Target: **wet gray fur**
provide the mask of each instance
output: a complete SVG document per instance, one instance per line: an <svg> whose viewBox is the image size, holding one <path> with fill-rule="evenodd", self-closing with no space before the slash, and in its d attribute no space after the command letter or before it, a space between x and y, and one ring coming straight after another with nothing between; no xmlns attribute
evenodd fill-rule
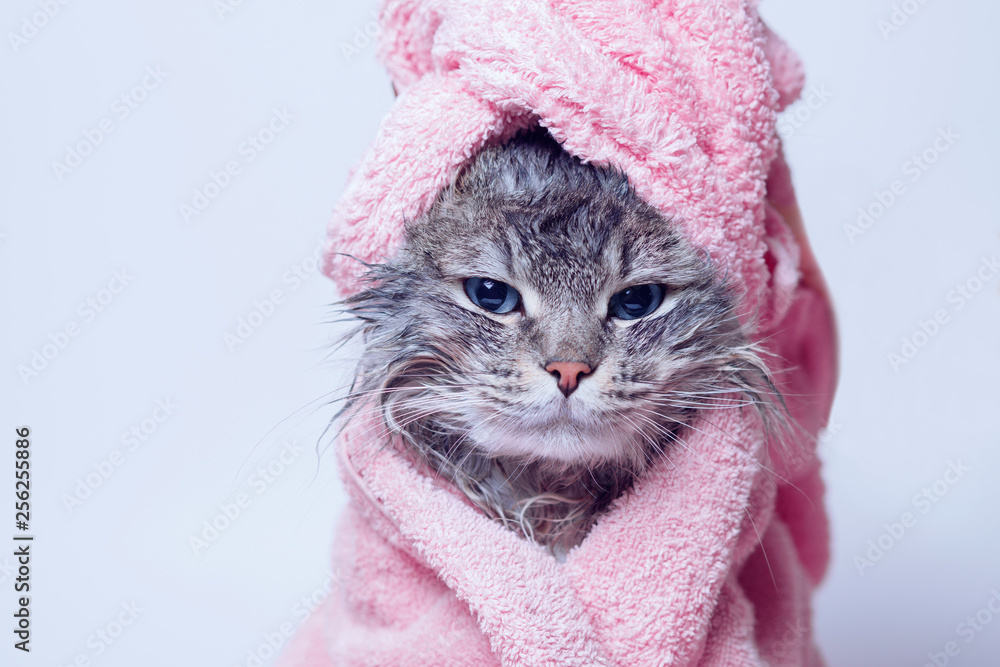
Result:
<svg viewBox="0 0 1000 667"><path fill-rule="evenodd" d="M614 168L585 164L568 154L542 129L520 135L505 145L485 149L443 190L427 214L407 224L405 244L393 260L370 266L365 289L342 304L359 323L356 332L366 345L347 408L373 401L404 449L457 485L483 512L559 554L579 543L604 509L631 486L655 458L670 453L698 412L738 404L769 412L777 402L760 350L749 342L734 313L734 295L705 255L690 245L666 218L636 195L624 174ZM608 316L610 297L626 287L653 283L666 287L664 305L645 318L628 322ZM498 316L474 305L462 289L464 280L484 276L513 286L523 295L520 309ZM563 395L545 366L552 360L584 362L592 368L569 397Z"/></svg>

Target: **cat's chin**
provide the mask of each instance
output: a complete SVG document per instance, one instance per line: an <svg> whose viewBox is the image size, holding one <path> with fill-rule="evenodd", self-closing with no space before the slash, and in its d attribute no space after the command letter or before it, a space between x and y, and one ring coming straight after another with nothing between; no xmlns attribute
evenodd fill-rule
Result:
<svg viewBox="0 0 1000 667"><path fill-rule="evenodd" d="M532 461L546 461L568 465L590 465L629 460L641 456L644 435L628 424L611 424L609 420L602 423L569 421L560 420L541 424L522 424L498 427L488 422L475 425L470 428L469 438L481 450L493 456Z"/></svg>

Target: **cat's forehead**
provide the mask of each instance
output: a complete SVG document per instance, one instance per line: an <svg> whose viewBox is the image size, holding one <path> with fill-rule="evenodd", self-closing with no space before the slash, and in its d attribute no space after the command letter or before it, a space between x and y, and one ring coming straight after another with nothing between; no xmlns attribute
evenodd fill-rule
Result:
<svg viewBox="0 0 1000 667"><path fill-rule="evenodd" d="M446 279L487 277L552 293L555 286L566 286L579 293L603 294L608 286L669 281L672 274L690 270L696 254L668 218L648 204L632 189L625 173L612 167L584 163L568 153L547 133L539 131L513 138L508 144L485 149L443 190L429 211L408 227L404 261Z"/></svg>
<svg viewBox="0 0 1000 667"><path fill-rule="evenodd" d="M409 245L417 256L448 276L485 276L507 281L527 282L541 288L556 284L568 284L580 287L616 280L625 281L663 272L689 256L690 250L672 223L640 200L596 196L592 193L563 192L557 197L542 198L529 202L502 199L453 201L433 212L410 234Z"/></svg>

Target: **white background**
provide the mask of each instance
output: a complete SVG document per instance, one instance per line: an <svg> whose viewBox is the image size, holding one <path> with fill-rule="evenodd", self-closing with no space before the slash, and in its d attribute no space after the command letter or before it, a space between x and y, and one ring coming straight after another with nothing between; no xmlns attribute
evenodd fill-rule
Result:
<svg viewBox="0 0 1000 667"><path fill-rule="evenodd" d="M0 209L1 466L13 468L14 427L32 429L32 654L14 652L9 627L15 597L7 546L0 557L0 665L64 665L83 657L93 665L249 665L283 623L298 624L300 599L323 589L334 521L345 500L330 456L317 457L317 439L350 366L350 349L329 359L333 289L310 259L347 176L393 101L389 83L363 36L375 4L246 0L221 15L210 0L70 2L16 50L10 39L40 7L35 1L14 0L1 10ZM787 112L786 145L808 231L837 303L843 368L832 430L823 445L835 556L815 603L819 643L831 665L922 665L953 641L959 651L947 664L993 666L1000 660L1000 618L969 632L958 627L1000 591L998 516L1000 456L1000 275L991 275L969 301L952 293L1000 251L996 158L1000 6L983 1L907 0L912 13L897 31L883 34L878 22L892 20L892 2L854 0L831 3L766 0L764 16L805 58L809 80L828 98ZM189 541L242 493L253 502L198 554ZM232 159L241 168L199 214L185 221L180 211ZM905 190L852 242L844 230L898 178ZM915 181L905 164L948 128L959 137ZM107 118L113 129L67 174L52 167ZM913 497L942 478L951 461L969 469L926 513ZM251 161L243 141L266 128L276 109L295 116ZM903 365L888 360L941 309L946 319ZM113 632L123 602L138 605L138 619L108 645L96 632ZM11 472L3 472L1 541L8 545L13 501ZM257 307L270 313L240 344L225 341ZM906 511L917 521L897 540L882 533ZM860 573L858 562L880 538L892 547ZM144 426L149 433L134 450L120 440L123 432ZM37 351L51 356L37 375L21 376ZM158 399L177 406L161 424L151 420ZM166 74L139 91L148 67ZM255 471L269 466L279 474L264 483ZM86 299L105 301L91 319ZM262 303L276 290L282 301L272 308ZM74 323L78 334L63 340L58 333ZM123 118L122 94L136 106ZM75 493L90 496L67 509ZM111 280L124 270L127 286Z"/></svg>

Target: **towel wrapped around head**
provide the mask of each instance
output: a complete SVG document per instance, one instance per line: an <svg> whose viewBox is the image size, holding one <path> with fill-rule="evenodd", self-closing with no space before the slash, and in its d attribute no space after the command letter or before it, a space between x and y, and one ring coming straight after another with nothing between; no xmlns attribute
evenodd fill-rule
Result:
<svg viewBox="0 0 1000 667"><path fill-rule="evenodd" d="M472 155L531 126L542 125L572 154L587 162L618 165L641 197L664 213L739 288L739 316L772 353L775 377L799 429L779 448L771 447L757 412L733 407L694 424L685 444L651 468L610 508L563 563L470 506L453 486L388 447L373 446L388 437L376 416L354 418L339 439L340 464L351 500L339 524L333 559L339 585L301 629L280 663L284 667L411 666L639 666L822 665L811 635L810 595L826 569L828 539L815 437L828 418L836 380L836 341L829 299L805 236L775 128L776 114L798 97L804 79L798 58L760 21L754 0L383 0L379 54L400 96L350 182L330 225L326 271L346 295L358 289L361 264L391 257L402 241L404 220L415 220Z"/></svg>

